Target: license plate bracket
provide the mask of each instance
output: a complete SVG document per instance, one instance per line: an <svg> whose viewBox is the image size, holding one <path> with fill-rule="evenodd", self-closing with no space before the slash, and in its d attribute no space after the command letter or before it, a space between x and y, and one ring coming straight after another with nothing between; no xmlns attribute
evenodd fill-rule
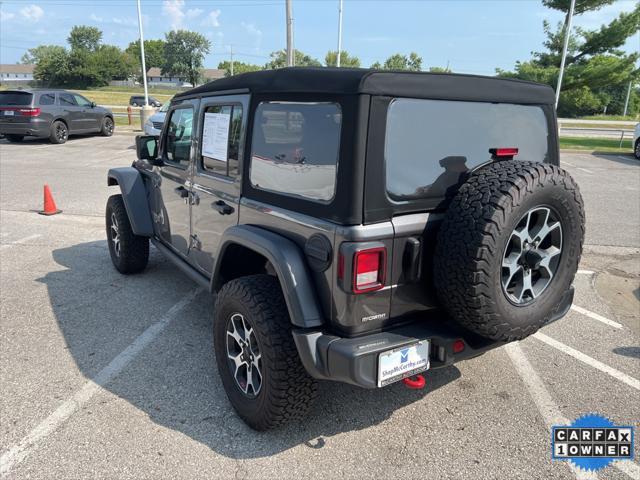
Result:
<svg viewBox="0 0 640 480"><path fill-rule="evenodd" d="M430 344L430 340L421 340L417 342L380 353L378 357L378 370L377 383L378 387L382 387L398 381L429 369L430 365L429 358Z"/></svg>

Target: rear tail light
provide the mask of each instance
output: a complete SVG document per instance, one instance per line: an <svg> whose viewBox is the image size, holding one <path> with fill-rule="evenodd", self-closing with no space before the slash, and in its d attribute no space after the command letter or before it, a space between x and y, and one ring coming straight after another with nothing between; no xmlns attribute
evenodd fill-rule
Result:
<svg viewBox="0 0 640 480"><path fill-rule="evenodd" d="M353 292L357 294L379 290L384 287L385 277L386 249L382 247L356 251L354 258L353 279Z"/></svg>
<svg viewBox="0 0 640 480"><path fill-rule="evenodd" d="M18 110L19 113L24 116L35 117L39 116L41 112L41 108L23 108Z"/></svg>
<svg viewBox="0 0 640 480"><path fill-rule="evenodd" d="M512 158L518 154L519 149L514 147L501 147L497 148L492 148L488 151L494 156L500 158L510 157Z"/></svg>

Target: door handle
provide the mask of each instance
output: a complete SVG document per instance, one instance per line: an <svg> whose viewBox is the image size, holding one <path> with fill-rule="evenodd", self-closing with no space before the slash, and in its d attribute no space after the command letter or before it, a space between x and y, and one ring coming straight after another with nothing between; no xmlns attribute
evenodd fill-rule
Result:
<svg viewBox="0 0 640 480"><path fill-rule="evenodd" d="M233 207L227 204L223 201L219 200L213 203L212 204L212 208L216 209L221 215L228 215L232 214L235 210Z"/></svg>
<svg viewBox="0 0 640 480"><path fill-rule="evenodd" d="M184 186L180 186L176 188L175 187L174 192L180 196L180 198L187 198L189 194L189 192Z"/></svg>

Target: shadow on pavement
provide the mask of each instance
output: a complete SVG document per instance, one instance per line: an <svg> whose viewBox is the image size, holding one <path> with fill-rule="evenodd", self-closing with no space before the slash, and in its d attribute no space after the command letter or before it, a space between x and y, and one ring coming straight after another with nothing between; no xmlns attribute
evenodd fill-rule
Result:
<svg viewBox="0 0 640 480"><path fill-rule="evenodd" d="M384 389L368 390L331 382L321 382L318 400L307 418L271 432L257 433L245 426L235 414L226 397L215 364L211 320L212 298L204 291L121 373L104 388L142 411L156 424L175 430L207 446L219 454L236 459L265 457L299 446L321 450L332 437L344 432L362 430L389 419L397 410L421 399L426 395L460 377L459 369L452 367L428 372L426 389L410 390L397 383ZM92 378L149 326L157 321L178 300L196 287L154 250L146 273L127 277L119 275L111 265L105 241L81 244L53 251L53 259L62 267L38 280L46 285L57 321L73 359L84 376ZM114 428L126 435L127 425L113 424Z"/></svg>
<svg viewBox="0 0 640 480"><path fill-rule="evenodd" d="M632 153L627 154L623 153L603 152L595 151L591 154L594 156L601 159L614 162L619 163L630 166L640 166L640 160L636 159Z"/></svg>
<svg viewBox="0 0 640 480"><path fill-rule="evenodd" d="M613 352L619 355L640 359L640 347L634 346L628 346L624 347L617 347L613 349Z"/></svg>

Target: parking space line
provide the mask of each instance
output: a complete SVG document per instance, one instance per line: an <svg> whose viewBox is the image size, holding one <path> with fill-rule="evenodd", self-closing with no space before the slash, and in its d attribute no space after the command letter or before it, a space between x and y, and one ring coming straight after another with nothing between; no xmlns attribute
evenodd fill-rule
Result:
<svg viewBox="0 0 640 480"><path fill-rule="evenodd" d="M576 167L577 169L589 174L593 174L593 171L590 170L585 168L580 167Z"/></svg>
<svg viewBox="0 0 640 480"><path fill-rule="evenodd" d="M565 160L561 160L561 164L564 164L575 168L575 165Z"/></svg>
<svg viewBox="0 0 640 480"><path fill-rule="evenodd" d="M533 337L562 352L600 371L605 373L635 389L640 391L640 380L634 378L587 355L579 351L540 332L537 332Z"/></svg>
<svg viewBox="0 0 640 480"><path fill-rule="evenodd" d="M601 322L617 329L622 329L623 325L619 323L602 316L596 313L583 308L576 305L572 305L571 309L583 315Z"/></svg>
<svg viewBox="0 0 640 480"><path fill-rule="evenodd" d="M578 269L576 273L578 274L591 275L595 274L595 272L591 270L582 269Z"/></svg>
<svg viewBox="0 0 640 480"><path fill-rule="evenodd" d="M107 384L115 377L152 341L177 317L179 312L187 306L202 290L197 288L188 294L170 308L158 321L151 325L94 377L85 383L83 387L70 398L64 402L51 414L26 435L23 439L0 456L0 476L4 477L14 467L25 459L38 443L52 433L90 400L96 394L103 391L103 386Z"/></svg>
<svg viewBox="0 0 640 480"><path fill-rule="evenodd" d="M537 373L527 359L518 342L513 342L504 347L514 366L517 372L526 386L549 432L553 425L566 425L570 422L564 417ZM598 479L597 475L593 472L586 472L579 469L569 462L565 462L577 479Z"/></svg>
<svg viewBox="0 0 640 480"><path fill-rule="evenodd" d="M39 234L34 234L9 243L0 245L0 251L2 251L14 246L26 243L37 238L41 237L41 235Z"/></svg>

